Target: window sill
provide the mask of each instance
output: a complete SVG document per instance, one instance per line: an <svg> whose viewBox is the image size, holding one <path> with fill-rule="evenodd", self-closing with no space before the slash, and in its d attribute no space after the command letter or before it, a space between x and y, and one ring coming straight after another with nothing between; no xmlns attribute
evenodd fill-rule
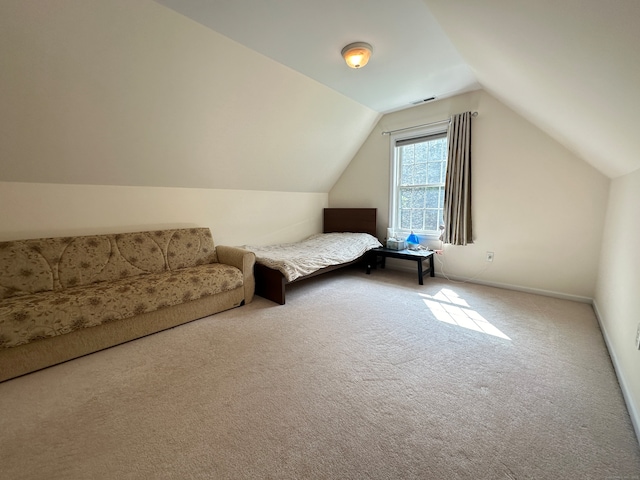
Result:
<svg viewBox="0 0 640 480"><path fill-rule="evenodd" d="M441 234L440 232L428 233L419 233L413 232L417 235L421 242L424 240L428 241L439 240L439 238ZM400 232L396 232L396 235L401 238L405 239L409 236L411 232L406 232L402 231Z"/></svg>
<svg viewBox="0 0 640 480"><path fill-rule="evenodd" d="M435 233L416 233L419 239L420 245L421 245L430 249L437 249L441 248L440 239L440 232ZM411 232L397 232L395 235L401 239L405 239L409 236Z"/></svg>

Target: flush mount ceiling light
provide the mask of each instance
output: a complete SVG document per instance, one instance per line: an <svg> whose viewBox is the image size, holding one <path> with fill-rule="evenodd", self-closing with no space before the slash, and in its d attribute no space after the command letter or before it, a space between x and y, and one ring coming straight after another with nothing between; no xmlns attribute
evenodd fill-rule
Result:
<svg viewBox="0 0 640 480"><path fill-rule="evenodd" d="M355 42L344 47L341 52L342 56L349 67L354 68L360 68L366 65L368 62L373 50L370 44L363 42Z"/></svg>

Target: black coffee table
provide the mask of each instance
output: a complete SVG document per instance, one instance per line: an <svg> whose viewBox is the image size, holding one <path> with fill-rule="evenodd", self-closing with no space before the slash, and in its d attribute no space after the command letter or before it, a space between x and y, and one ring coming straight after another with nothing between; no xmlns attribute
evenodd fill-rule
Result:
<svg viewBox="0 0 640 480"><path fill-rule="evenodd" d="M367 264L366 274L370 274L371 268L377 268L378 263L384 270L387 256L388 257L414 261L417 263L418 271L418 283L423 286L423 272L423 261L429 260L429 273L430 277L435 277L433 256L435 252L428 250L396 250L385 248L377 248L369 251L369 260Z"/></svg>

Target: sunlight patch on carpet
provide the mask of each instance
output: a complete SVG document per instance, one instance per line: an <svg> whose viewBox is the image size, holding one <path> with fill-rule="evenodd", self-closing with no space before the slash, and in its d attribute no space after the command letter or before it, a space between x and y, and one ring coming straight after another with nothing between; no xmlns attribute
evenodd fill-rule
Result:
<svg viewBox="0 0 640 480"><path fill-rule="evenodd" d="M431 311L437 320L508 340L512 340L492 324L476 311L470 308L469 304L452 290L443 288L435 295L419 294L423 299L426 305Z"/></svg>

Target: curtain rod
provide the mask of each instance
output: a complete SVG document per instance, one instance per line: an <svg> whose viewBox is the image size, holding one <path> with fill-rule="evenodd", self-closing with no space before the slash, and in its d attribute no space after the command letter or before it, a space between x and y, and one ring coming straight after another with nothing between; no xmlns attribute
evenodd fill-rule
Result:
<svg viewBox="0 0 640 480"><path fill-rule="evenodd" d="M384 131L380 133L383 135L389 135L389 134L416 128L429 126L447 122L450 122L450 119L446 119L444 120L438 121L425 124L422 124L403 128L389 131ZM476 111L471 113L471 117L476 117L479 113Z"/></svg>

